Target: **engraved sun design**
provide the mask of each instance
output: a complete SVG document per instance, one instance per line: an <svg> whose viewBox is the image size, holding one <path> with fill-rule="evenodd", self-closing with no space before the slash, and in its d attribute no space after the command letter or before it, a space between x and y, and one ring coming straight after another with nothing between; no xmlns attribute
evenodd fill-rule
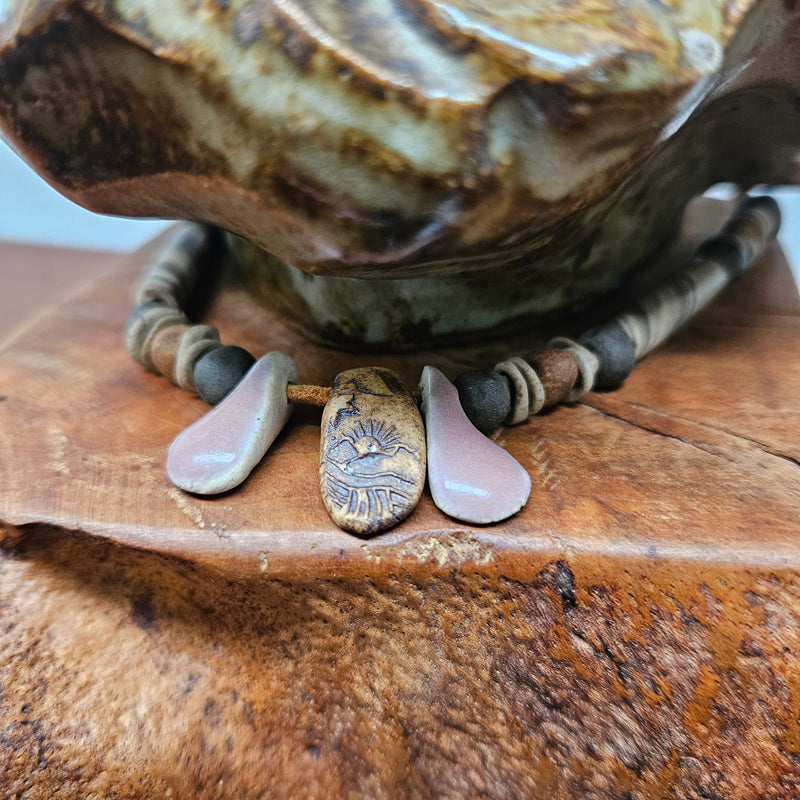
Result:
<svg viewBox="0 0 800 800"><path fill-rule="evenodd" d="M402 442L395 426L374 420L368 420L354 424L353 429L345 432L343 437L352 443L355 454L345 462L345 470L353 473L353 462L367 459L369 463L388 457L396 455L401 449L410 452L415 452Z"/></svg>
<svg viewBox="0 0 800 800"><path fill-rule="evenodd" d="M329 467L328 484L329 496L350 513L392 514L395 509L408 503L414 491L415 484L412 465L405 463L409 456L414 460L417 448L409 446L403 442L394 425L371 419L355 421L351 428L342 431L340 438L331 444L325 455Z"/></svg>

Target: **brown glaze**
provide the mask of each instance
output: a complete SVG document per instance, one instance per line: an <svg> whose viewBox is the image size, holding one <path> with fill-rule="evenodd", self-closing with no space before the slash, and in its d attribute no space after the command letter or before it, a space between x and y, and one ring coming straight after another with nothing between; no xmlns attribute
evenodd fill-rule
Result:
<svg viewBox="0 0 800 800"><path fill-rule="evenodd" d="M0 128L21 153L68 196L98 211L199 219L229 229L308 272L359 277L450 276L489 270L510 275L509 284L541 295L541 312L577 303L605 291L673 233L685 201L714 181L792 181L796 149L797 17L781 3L765 0L715 5L687 0L668 2L533 4L360 0L349 3L258 0L186 5L145 0L123 6L86 0L14 1L0 21ZM678 124L703 99L687 126Z"/></svg>
<svg viewBox="0 0 800 800"><path fill-rule="evenodd" d="M111 268L90 288L44 315L5 346L0 357L0 539L0 715L0 795L51 798L251 797L268 790L276 798L540 797L656 800L790 798L800 793L800 682L796 654L800 651L799 374L794 359L800 335L800 302L785 264L775 252L680 335L637 367L621 389L501 432L498 440L528 469L535 483L529 506L505 524L483 529L447 521L424 495L418 510L397 529L367 542L340 531L329 521L317 488L319 410L302 409L242 490L213 500L188 497L170 488L162 472L165 448L176 432L206 410L203 403L129 361L120 344L120 331L140 263ZM231 289L224 292L211 312L225 339L260 353L279 346L296 356L303 381L322 383L365 359L311 345ZM381 360L414 381L424 360L454 375L467 364L495 364L497 352L455 350Z"/></svg>

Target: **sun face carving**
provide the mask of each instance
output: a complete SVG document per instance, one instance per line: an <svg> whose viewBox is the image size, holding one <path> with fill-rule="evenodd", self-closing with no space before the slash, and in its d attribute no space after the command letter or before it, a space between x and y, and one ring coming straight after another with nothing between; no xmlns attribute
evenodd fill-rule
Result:
<svg viewBox="0 0 800 800"><path fill-rule="evenodd" d="M424 433L414 401L398 381L390 380L389 386L377 370L358 380L341 381L325 413L321 449L320 474L323 499L327 508L339 525L339 518L348 522L348 530L363 533L373 532L390 521L404 518L419 499L425 475L425 454Z"/></svg>
<svg viewBox="0 0 800 800"><path fill-rule="evenodd" d="M351 427L341 432L341 436L331 440L331 445L323 457L329 468L327 485L330 500L349 514L390 515L407 504L415 494L418 448L404 444L395 426L376 419L354 421Z"/></svg>
<svg viewBox="0 0 800 800"><path fill-rule="evenodd" d="M386 460L395 457L402 449L414 454L417 448L411 448L404 444L395 426L378 420L371 419L357 422L351 429L344 432L340 441L329 450L328 458L348 474L380 474L386 464Z"/></svg>

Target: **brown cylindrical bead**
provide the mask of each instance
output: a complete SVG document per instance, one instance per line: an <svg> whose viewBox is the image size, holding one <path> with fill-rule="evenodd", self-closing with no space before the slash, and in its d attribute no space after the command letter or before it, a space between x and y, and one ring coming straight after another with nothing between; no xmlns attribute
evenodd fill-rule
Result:
<svg viewBox="0 0 800 800"><path fill-rule="evenodd" d="M184 332L189 326L185 324L176 324L163 328L157 332L150 342L149 359L157 373L171 380L172 378L176 354L180 338Z"/></svg>
<svg viewBox="0 0 800 800"><path fill-rule="evenodd" d="M545 408L554 405L564 400L569 394L578 378L578 366L576 360L567 350L548 350L538 354L529 360L539 376L545 390Z"/></svg>
<svg viewBox="0 0 800 800"><path fill-rule="evenodd" d="M287 398L290 403L303 404L322 407L326 405L332 394L332 388L312 385L301 385L289 384L287 387Z"/></svg>

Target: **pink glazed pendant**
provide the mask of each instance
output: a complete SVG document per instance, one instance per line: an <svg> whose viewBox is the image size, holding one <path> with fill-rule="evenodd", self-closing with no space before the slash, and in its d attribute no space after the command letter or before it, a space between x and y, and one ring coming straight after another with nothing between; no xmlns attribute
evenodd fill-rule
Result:
<svg viewBox="0 0 800 800"><path fill-rule="evenodd" d="M477 524L489 524L502 521L519 511L527 502L531 489L531 482L528 473L510 454L478 431L469 420L461 407L455 386L437 368L426 366L421 375L422 411L425 421L428 459L428 482L434 502L441 511L461 521Z"/></svg>
<svg viewBox="0 0 800 800"><path fill-rule="evenodd" d="M262 458L290 417L292 406L287 402L286 391L288 383L297 382L297 370L294 361L285 353L276 351L268 354L255 363L238 385L223 401L177 436L169 447L166 464L167 477L180 489L199 494L214 494L230 490L243 482Z"/></svg>

